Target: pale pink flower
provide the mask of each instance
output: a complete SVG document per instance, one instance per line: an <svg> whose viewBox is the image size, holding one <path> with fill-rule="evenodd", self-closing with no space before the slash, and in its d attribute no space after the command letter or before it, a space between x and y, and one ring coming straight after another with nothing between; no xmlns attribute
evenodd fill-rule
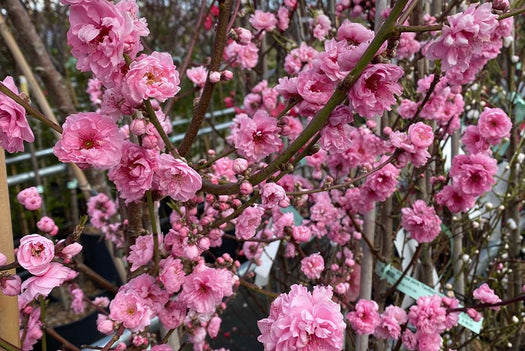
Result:
<svg viewBox="0 0 525 351"><path fill-rule="evenodd" d="M158 167L158 161L157 154L152 151L143 148L130 142L123 143L122 156L120 163L109 171L108 176L115 184L120 195L128 203L136 201L142 198L147 190L151 188L154 172Z"/></svg>
<svg viewBox="0 0 525 351"><path fill-rule="evenodd" d="M186 70L186 74L189 79L196 85L201 88L205 85L207 77L208 71L204 66L196 66L198 67L193 67Z"/></svg>
<svg viewBox="0 0 525 351"><path fill-rule="evenodd" d="M349 321L353 330L360 335L368 334L372 334L380 322L380 316L378 312L378 306L376 302L371 300L362 299L357 302L355 306L355 311L348 313L347 318Z"/></svg>
<svg viewBox="0 0 525 351"><path fill-rule="evenodd" d="M274 14L270 12L265 12L261 10L255 10L255 13L251 15L249 20L253 27L258 30L261 31L265 30L268 31L274 30L277 24L277 20Z"/></svg>
<svg viewBox="0 0 525 351"><path fill-rule="evenodd" d="M501 300L499 296L495 294L493 290L489 287L487 283L483 283L483 284L473 291L473 296L474 298L482 303L493 304L501 302ZM499 310L499 307L493 307L493 309Z"/></svg>
<svg viewBox="0 0 525 351"><path fill-rule="evenodd" d="M506 113L502 110L498 108L485 108L481 114L478 121L478 126L480 133L490 144L495 145L500 143L502 138L509 137L512 126L512 122Z"/></svg>
<svg viewBox="0 0 525 351"><path fill-rule="evenodd" d="M103 95L102 86L102 82L97 78L90 78L88 81L88 87L86 91L89 95L91 103L96 106L97 106L101 105L102 101L102 93Z"/></svg>
<svg viewBox="0 0 525 351"><path fill-rule="evenodd" d="M11 153L24 151L24 141L29 142L34 142L34 136L26 118L25 109L10 98L0 92L0 144L2 148ZM1 82L16 95L20 94L11 76L8 76Z"/></svg>
<svg viewBox="0 0 525 351"><path fill-rule="evenodd" d="M180 289L185 276L182 263L180 259L176 259L170 256L160 261L160 270L159 274L158 279L163 284L165 289L171 294L178 292Z"/></svg>
<svg viewBox="0 0 525 351"><path fill-rule="evenodd" d="M42 336L42 329L41 314L40 307L32 309L32 310L27 321L27 327L20 330L20 341L24 336L23 341L22 350L26 351L33 350L33 346Z"/></svg>
<svg viewBox="0 0 525 351"><path fill-rule="evenodd" d="M170 300L159 313L159 318L161 322L165 327L170 329L174 329L180 326L183 322L186 316L187 311L187 307L182 302Z"/></svg>
<svg viewBox="0 0 525 351"><path fill-rule="evenodd" d="M298 285L292 285L289 294L282 294L272 302L269 316L257 322L261 334L257 339L264 344L265 351L284 350L313 350L336 351L343 349L345 325L340 309L340 305L331 300L333 293L331 287L314 286L313 293L308 292L306 287Z"/></svg>
<svg viewBox="0 0 525 351"><path fill-rule="evenodd" d="M73 243L68 245L64 247L61 251L57 253L57 256L63 258L65 263L69 263L70 262L72 257L76 256L82 249L83 248L81 244L75 242ZM62 244L65 240L64 238L57 243Z"/></svg>
<svg viewBox="0 0 525 351"><path fill-rule="evenodd" d="M63 132L60 139L53 148L53 152L61 162L69 162L77 164L81 168L86 168L90 166L100 169L107 169L116 165L120 160L124 139L117 125L110 117L98 113L89 112L85 113L80 113L68 116L63 126Z"/></svg>
<svg viewBox="0 0 525 351"><path fill-rule="evenodd" d="M25 300L30 301L39 296L47 297L53 288L60 286L66 281L74 278L79 274L57 262L51 262L46 272L39 276L34 276L27 279L21 284L21 290Z"/></svg>
<svg viewBox="0 0 525 351"><path fill-rule="evenodd" d="M42 198L41 198L37 188L35 187L30 187L24 189L17 194L17 199L26 209L31 211L38 210L41 206L42 202Z"/></svg>
<svg viewBox="0 0 525 351"><path fill-rule="evenodd" d="M2 266L6 264L7 262L7 257L5 256L6 255L0 252L0 266Z"/></svg>
<svg viewBox="0 0 525 351"><path fill-rule="evenodd" d="M87 211L90 218L91 224L95 227L99 229L108 224L110 217L114 215L117 211L115 203L104 193L100 193L88 199L87 207Z"/></svg>
<svg viewBox="0 0 525 351"><path fill-rule="evenodd" d="M396 101L394 96L402 94L402 88L398 81L404 74L403 69L398 66L391 64L374 64L368 66L349 91L348 96L349 100L356 112L362 116L369 118L380 115L386 110L390 111L392 106Z"/></svg>
<svg viewBox="0 0 525 351"><path fill-rule="evenodd" d="M54 245L52 241L38 234L31 234L23 237L20 241L20 245L17 252L17 260L20 265L34 275L42 275L47 272L50 267L50 263L54 257L55 253Z"/></svg>
<svg viewBox="0 0 525 351"><path fill-rule="evenodd" d="M418 107L418 103L412 101L408 99L405 99L401 100L400 104L397 109L398 114L404 119L412 119L416 114Z"/></svg>
<svg viewBox="0 0 525 351"><path fill-rule="evenodd" d="M265 157L272 153L280 150L282 143L278 135L279 129L277 125L277 119L268 116L267 112L260 110L255 113L253 119L245 115L240 116L238 120L239 127L235 134L234 143L240 155L256 162L260 161Z"/></svg>
<svg viewBox="0 0 525 351"><path fill-rule="evenodd" d="M123 326L135 332L144 330L150 324L150 320L152 316L152 310L147 305L143 298L140 297L138 293L133 290L125 289L122 287L111 302L109 307L110 311L109 317L115 321L121 322Z"/></svg>
<svg viewBox="0 0 525 351"><path fill-rule="evenodd" d="M112 333L115 327L114 322L109 319L105 314L100 314L100 312L97 316L97 330L102 333L108 335Z"/></svg>
<svg viewBox="0 0 525 351"><path fill-rule="evenodd" d="M43 216L37 223L37 228L41 231L45 233L48 233L53 236L57 234L58 232L58 228L52 218L50 218L46 216Z"/></svg>
<svg viewBox="0 0 525 351"><path fill-rule="evenodd" d="M285 191L281 186L276 183L270 182L265 184L260 187L261 199L263 207L269 208L273 208L277 206L284 207L288 207L290 203Z"/></svg>
<svg viewBox="0 0 525 351"><path fill-rule="evenodd" d="M224 52L224 56L225 60L231 62L233 66L240 65L244 69L250 69L256 66L258 59L258 47L254 43L250 43L246 45L241 45L234 41L231 41L226 47Z"/></svg>
<svg viewBox="0 0 525 351"><path fill-rule="evenodd" d="M151 234L149 235L142 235L136 238L135 244L130 246L130 252L127 258L128 262L133 263L129 271L133 272L142 266L150 262L153 257L153 238Z"/></svg>
<svg viewBox="0 0 525 351"><path fill-rule="evenodd" d="M287 29L288 29L290 21L290 11L285 7L281 6L278 10L277 13L277 17L278 21L277 26L279 30L283 32Z"/></svg>
<svg viewBox="0 0 525 351"><path fill-rule="evenodd" d="M418 200L413 203L412 208L404 208L401 210L402 216L401 220L403 228L410 233L411 238L415 240L419 243L427 243L433 241L438 236L441 231L441 220L435 211L433 207L428 207L423 200Z"/></svg>
<svg viewBox="0 0 525 351"><path fill-rule="evenodd" d="M360 23L352 22L348 20L344 20L340 27L338 29L337 36L337 40L342 41L346 41L350 45L356 46L362 43L370 40L374 38L374 32L361 24Z"/></svg>
<svg viewBox="0 0 525 351"><path fill-rule="evenodd" d="M442 340L441 336L437 333L426 333L418 331L416 334L416 336L418 343L418 351L437 351L441 350Z"/></svg>
<svg viewBox="0 0 525 351"><path fill-rule="evenodd" d="M331 22L328 16L325 15L321 13L312 20L310 24L311 29L314 37L322 42L328 34L330 30L331 26Z"/></svg>
<svg viewBox="0 0 525 351"><path fill-rule="evenodd" d="M179 300L187 305L189 309L199 313L208 314L214 313L216 308L222 301L224 297L232 296L233 292L232 287L236 280L236 276L226 269L215 269L207 267L204 263L200 263L191 274L186 277L183 283L182 291L179 295Z"/></svg>
<svg viewBox="0 0 525 351"><path fill-rule="evenodd" d="M295 9L297 5L297 0L284 0L284 5L290 9L291 10Z"/></svg>
<svg viewBox="0 0 525 351"><path fill-rule="evenodd" d="M237 238L241 239L246 240L250 239L255 236L257 229L261 222L262 215L264 214L264 207L258 207L250 206L245 209L237 219L235 229L235 234Z"/></svg>
<svg viewBox="0 0 525 351"><path fill-rule="evenodd" d="M325 267L324 264L324 260L322 256L318 253L314 253L306 257L301 260L301 271L310 279L319 279Z"/></svg>
<svg viewBox="0 0 525 351"><path fill-rule="evenodd" d="M84 300L84 294L81 288L74 288L69 291L71 292L72 297L71 304L71 308L75 313L79 314L84 312L86 306L86 302Z"/></svg>
<svg viewBox="0 0 525 351"><path fill-rule="evenodd" d="M180 91L180 85L179 74L174 65L172 57L168 53L154 52L149 55L143 54L131 63L124 79L123 89L123 93L130 104L139 105L144 99L154 98L162 102L172 97Z"/></svg>
<svg viewBox="0 0 525 351"><path fill-rule="evenodd" d="M318 52L313 48L302 42L299 48L292 49L285 59L284 67L286 72L290 75L294 75L298 73L304 69L302 68L308 69L313 67L312 62L314 58L318 55Z"/></svg>
<svg viewBox="0 0 525 351"><path fill-rule="evenodd" d="M0 277L0 289L1 293L7 296L16 296L20 294L21 288L21 278L16 274L12 274L14 275L9 275Z"/></svg>
<svg viewBox="0 0 525 351"><path fill-rule="evenodd" d="M212 339L216 338L220 329L221 324L222 320L220 317L216 316L213 316L208 323L206 330Z"/></svg>
<svg viewBox="0 0 525 351"><path fill-rule="evenodd" d="M250 43L252 39L252 35L251 31L245 28L241 27L237 27L233 29L232 28L233 34L234 40L235 40L241 45L246 45Z"/></svg>
<svg viewBox="0 0 525 351"><path fill-rule="evenodd" d="M398 58L403 59L409 59L415 54L419 51L421 46L418 40L416 40L416 33L410 32L403 32L400 36L399 43L396 52Z"/></svg>
<svg viewBox="0 0 525 351"><path fill-rule="evenodd" d="M381 338L398 339L401 335L401 326L407 322L408 318L405 310L399 307L392 305L386 307L384 312L380 317L380 321L374 332L374 336Z"/></svg>

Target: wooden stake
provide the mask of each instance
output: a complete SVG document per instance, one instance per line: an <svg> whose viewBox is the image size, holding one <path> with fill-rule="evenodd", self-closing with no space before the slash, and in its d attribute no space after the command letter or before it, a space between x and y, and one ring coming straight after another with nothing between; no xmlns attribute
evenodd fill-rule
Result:
<svg viewBox="0 0 525 351"><path fill-rule="evenodd" d="M7 184L7 177L5 161L5 155L4 150L0 147L0 238L0 250L7 258L7 263L14 262L14 249L12 229L8 187ZM20 346L18 315L18 302L16 296L6 296L0 293L0 337L14 345ZM14 269L8 273L15 274Z"/></svg>

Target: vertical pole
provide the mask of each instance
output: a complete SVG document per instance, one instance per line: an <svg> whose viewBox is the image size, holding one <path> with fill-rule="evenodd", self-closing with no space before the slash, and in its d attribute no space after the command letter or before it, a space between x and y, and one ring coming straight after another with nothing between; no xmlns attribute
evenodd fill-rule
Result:
<svg viewBox="0 0 525 351"><path fill-rule="evenodd" d="M7 263L14 262L14 249L12 229L8 186L7 185L7 177L5 161L5 155L4 150L0 147L0 220L2 224L0 227L0 247L2 252L7 258ZM18 302L16 296L6 296L0 293L0 337L14 345L20 346L19 332L18 313ZM14 269L8 273L15 274Z"/></svg>

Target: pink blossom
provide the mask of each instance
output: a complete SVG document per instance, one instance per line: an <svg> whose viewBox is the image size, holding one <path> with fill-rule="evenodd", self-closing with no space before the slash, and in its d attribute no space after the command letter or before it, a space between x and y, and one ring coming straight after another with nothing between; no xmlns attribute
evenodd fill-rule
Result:
<svg viewBox="0 0 525 351"><path fill-rule="evenodd" d="M41 314L40 307L32 309L32 310L27 321L27 327L20 330L20 341L24 336L23 341L22 350L26 351L33 350L33 346L42 336L42 329Z"/></svg>
<svg viewBox="0 0 525 351"><path fill-rule="evenodd" d="M55 251L54 245L52 241L38 234L31 234L23 237L20 241L20 245L17 252L17 260L20 265L34 275L42 275L49 270L51 261L54 257Z"/></svg>
<svg viewBox="0 0 525 351"><path fill-rule="evenodd" d="M6 255L0 252L0 266L2 266L6 264L7 262L7 257L5 256Z"/></svg>
<svg viewBox="0 0 525 351"><path fill-rule="evenodd" d="M159 318L161 322L165 327L170 329L174 329L180 326L184 320L187 310L186 305L178 301L170 300L165 306L159 313Z"/></svg>
<svg viewBox="0 0 525 351"><path fill-rule="evenodd" d="M165 289L171 294L178 292L180 289L185 276L182 263L180 259L176 259L170 256L160 261L160 271L158 279L163 284Z"/></svg>
<svg viewBox="0 0 525 351"><path fill-rule="evenodd" d="M421 122L414 123L416 124L411 124L408 130L408 135L412 144L419 148L427 148L431 145L434 139L434 134L431 126L425 124Z"/></svg>
<svg viewBox="0 0 525 351"><path fill-rule="evenodd" d="M281 6L278 10L277 13L277 17L278 21L277 26L279 30L283 32L287 29L288 29L290 21L290 11L285 7Z"/></svg>
<svg viewBox="0 0 525 351"><path fill-rule="evenodd" d="M232 287L237 278L231 272L225 269L218 269L208 268L203 262L193 269L195 270L191 274L187 276L183 283L182 291L179 295L180 301L186 304L190 309L199 313L208 314L215 312L215 308L221 303L224 297L232 296L233 292Z"/></svg>
<svg viewBox="0 0 525 351"><path fill-rule="evenodd" d="M241 27L237 27L233 29L232 30L233 36L236 41L241 45L246 45L250 43L252 39L252 33L248 29Z"/></svg>
<svg viewBox="0 0 525 351"><path fill-rule="evenodd" d="M233 160L232 169L236 174L238 174L242 173L247 170L248 166L248 161L242 158L235 158L237 159Z"/></svg>
<svg viewBox="0 0 525 351"><path fill-rule="evenodd" d="M512 126L512 122L506 113L502 110L498 108L485 108L481 114L478 121L478 126L480 133L490 144L495 145L500 143L502 138L509 137Z"/></svg>
<svg viewBox="0 0 525 351"><path fill-rule="evenodd" d="M285 57L285 61L284 66L286 72L290 75L294 75L302 71L305 66L308 69L313 67L311 62L315 57L318 53L315 49L302 42L299 48L292 49L289 54Z"/></svg>
<svg viewBox="0 0 525 351"><path fill-rule="evenodd" d="M471 125L466 128L461 140L464 145L465 151L471 154L480 153L484 153L489 151L490 144L481 133L478 126Z"/></svg>
<svg viewBox="0 0 525 351"><path fill-rule="evenodd" d="M328 34L331 27L331 22L328 16L325 15L321 13L321 14L317 15L311 23L310 26L314 37L322 42Z"/></svg>
<svg viewBox="0 0 525 351"><path fill-rule="evenodd" d="M335 83L324 74L314 69L310 70L304 71L299 74L297 82L297 88L298 92L303 99L308 102L315 105L323 105L328 101L334 90Z"/></svg>
<svg viewBox="0 0 525 351"><path fill-rule="evenodd" d="M403 32L400 36L399 43L397 49L397 57L401 59L409 59L420 50L420 44L418 40L416 40L416 33L408 32Z"/></svg>
<svg viewBox="0 0 525 351"><path fill-rule="evenodd" d="M260 190L262 205L267 208L273 208L276 206L284 207L288 207L290 203L285 191L281 186L276 183L270 182L262 185Z"/></svg>
<svg viewBox="0 0 525 351"><path fill-rule="evenodd" d="M408 322L417 328L418 332L427 333L434 333L438 334L442 332L447 328L446 324L447 314L446 308L442 306L442 300L440 296L436 295L426 296L418 298L415 305L411 306L408 316Z"/></svg>
<svg viewBox="0 0 525 351"><path fill-rule="evenodd" d="M264 207L258 207L250 206L245 209L237 219L235 230L235 234L238 239L248 240L255 236L257 229L261 222L262 215L264 214Z"/></svg>
<svg viewBox="0 0 525 351"><path fill-rule="evenodd" d="M2 148L11 153L24 151L24 141L29 142L34 142L34 136L26 118L25 109L10 98L0 92L0 144ZM16 95L20 94L11 76L8 76L1 82Z"/></svg>
<svg viewBox="0 0 525 351"><path fill-rule="evenodd" d="M179 74L174 65L172 57L168 53L154 52L149 55L143 54L131 63L124 79L123 92L130 104L137 105L141 104L144 99L154 98L162 102L178 93L180 89L180 85Z"/></svg>
<svg viewBox="0 0 525 351"><path fill-rule="evenodd" d="M41 198L37 188L35 187L30 187L24 189L17 194L17 200L28 210L38 210L41 206L42 202L42 198Z"/></svg>
<svg viewBox="0 0 525 351"><path fill-rule="evenodd" d="M374 38L374 33L372 30L368 29L360 23L352 22L348 20L344 20L340 27L338 29L337 36L337 40L342 41L347 41L348 44L356 46L363 42L369 41Z"/></svg>
<svg viewBox="0 0 525 351"><path fill-rule="evenodd" d="M233 65L240 65L244 69L250 69L256 66L258 59L258 47L254 43L250 43L246 45L239 45L236 41L231 41L226 47L224 52L224 56L226 61L231 61Z"/></svg>
<svg viewBox="0 0 525 351"><path fill-rule="evenodd" d="M76 256L82 249L83 248L81 244L75 242L64 247L61 251L57 253L57 257L58 256L64 259L65 263L69 263L70 262L72 257ZM58 242L58 244L62 244L65 240L66 239L63 239Z"/></svg>
<svg viewBox="0 0 525 351"><path fill-rule="evenodd" d="M447 207L450 211L454 213L463 212L468 210L474 206L477 197L467 194L463 193L460 189L455 187L456 186L446 185L436 196L436 203Z"/></svg>
<svg viewBox="0 0 525 351"><path fill-rule="evenodd" d="M497 15L491 13L492 6L491 2L480 5L474 4L470 5L466 11L447 17L448 25L443 26L440 37L429 44L424 53L426 57L432 60L441 59L441 63L443 71L448 71L454 68L461 72L466 71L469 67L472 57L483 50L483 42L489 41L492 33L496 28L498 24Z"/></svg>
<svg viewBox="0 0 525 351"><path fill-rule="evenodd" d="M357 302L355 307L355 311L348 313L347 318L349 321L353 330L359 335L368 334L372 334L380 322L380 316L378 312L378 306L376 302L371 300L362 299Z"/></svg>
<svg viewBox="0 0 525 351"><path fill-rule="evenodd" d="M301 243L307 242L311 239L312 235L310 228L306 226L302 225L300 226L294 226L292 229L292 236L295 241Z"/></svg>
<svg viewBox="0 0 525 351"><path fill-rule="evenodd" d="M37 223L37 228L41 231L45 233L48 233L53 236L57 234L58 232L58 228L52 218L50 218L46 216L43 216Z"/></svg>
<svg viewBox="0 0 525 351"><path fill-rule="evenodd" d="M386 307L384 313L380 316L380 321L374 332L374 335L380 338L384 338L397 339L401 336L401 326L407 322L408 318L405 310L399 307L391 305Z"/></svg>
<svg viewBox="0 0 525 351"><path fill-rule="evenodd" d="M85 309L86 303L84 300L84 295L83 291L79 288L74 288L70 290L72 297L71 304L71 308L74 312L78 314L83 313Z"/></svg>
<svg viewBox="0 0 525 351"><path fill-rule="evenodd" d="M202 88L205 84L207 77L208 72L206 68L203 66L196 66L198 67L193 67L186 70L186 74L189 79L197 86Z"/></svg>
<svg viewBox="0 0 525 351"><path fill-rule="evenodd" d="M441 231L441 220L435 211L433 207L428 207L423 200L418 200L413 203L412 208L404 208L401 210L402 216L402 224L404 229L410 233L411 238L415 240L419 243L427 243L433 241L438 236Z"/></svg>
<svg viewBox="0 0 525 351"><path fill-rule="evenodd" d="M51 262L46 272L39 276L34 276L27 279L22 283L21 287L22 295L29 301L39 296L47 297L53 288L61 285L66 281L74 278L77 274L76 272L56 262Z"/></svg>
<svg viewBox="0 0 525 351"><path fill-rule="evenodd" d="M362 116L369 118L380 115L386 110L390 111L392 106L395 102L395 95L400 95L402 92L402 87L397 81L403 76L404 72L400 67L392 64L374 64L368 66L355 83L350 90L348 94L349 100L356 112Z"/></svg>
<svg viewBox="0 0 525 351"><path fill-rule="evenodd" d="M345 326L339 305L331 300L333 293L331 287L314 286L313 293L308 292L306 287L298 285L292 285L289 294L282 294L272 302L269 316L257 322L261 334L257 339L264 344L264 349L268 351L279 350L313 350L336 351L343 349L343 342Z"/></svg>
<svg viewBox="0 0 525 351"><path fill-rule="evenodd" d="M324 264L324 260L322 256L318 253L314 253L306 257L301 260L301 271L310 279L319 279L325 267Z"/></svg>
<svg viewBox="0 0 525 351"><path fill-rule="evenodd" d="M397 109L397 111L402 118L405 119L412 119L416 114L418 106L418 103L412 101L407 99L403 99Z"/></svg>
<svg viewBox="0 0 525 351"><path fill-rule="evenodd" d="M282 146L282 142L279 138L278 133L279 129L275 118L270 117L264 110L257 111L252 119L245 115L240 117L238 121L239 126L234 139L234 143L240 155L257 162L270 154L279 150Z"/></svg>
<svg viewBox="0 0 525 351"><path fill-rule="evenodd" d="M156 154L130 142L123 143L122 156L120 163L109 171L108 175L110 180L114 182L122 198L128 203L136 201L142 198L147 190L151 188L154 172L158 167L158 160Z"/></svg>
<svg viewBox="0 0 525 351"><path fill-rule="evenodd" d="M87 208L87 212L91 219L91 224L95 227L99 229L108 224L108 219L116 213L116 205L106 194L100 193L88 199Z"/></svg>
<svg viewBox="0 0 525 351"><path fill-rule="evenodd" d="M263 30L269 31L273 30L277 24L277 20L274 14L270 12L265 12L261 10L255 10L255 13L251 15L249 20L254 28L260 31L265 31Z"/></svg>
<svg viewBox="0 0 525 351"><path fill-rule="evenodd" d="M498 295L495 294L493 290L489 287L487 283L483 283L483 284L473 291L473 296L474 298L482 303L493 304L500 302L501 302L501 300ZM493 309L499 310L499 307L494 307Z"/></svg>
<svg viewBox="0 0 525 351"><path fill-rule="evenodd" d="M437 351L441 350L442 339L440 335L436 333L424 333L419 331L415 334L418 342L418 351Z"/></svg>
<svg viewBox="0 0 525 351"><path fill-rule="evenodd" d="M60 139L53 148L53 152L61 162L69 162L77 164L81 168L86 168L90 166L100 169L107 169L116 165L120 160L124 139L117 125L110 117L98 113L89 112L85 113L80 113L68 116L63 126L63 132Z"/></svg>
<svg viewBox="0 0 525 351"><path fill-rule="evenodd" d="M108 307L110 302L108 298L103 296L101 297L97 297L92 301L94 305L98 306L102 308L104 308Z"/></svg>
<svg viewBox="0 0 525 351"><path fill-rule="evenodd" d="M220 317L216 316L215 316L213 317L212 317L207 326L207 331L210 336L212 339L217 337L221 324L222 320Z"/></svg>
<svg viewBox="0 0 525 351"><path fill-rule="evenodd" d="M152 316L152 310L147 306L145 301L141 298L137 292L127 289L123 289L122 287L111 302L109 307L110 311L109 317L115 321L120 322L127 328L133 331L141 331L150 324L150 320Z"/></svg>
<svg viewBox="0 0 525 351"><path fill-rule="evenodd" d="M465 194L475 196L479 196L491 189L493 184L496 182L494 178L497 172L497 163L495 159L485 154L476 154L472 155L458 155L453 158L450 173L455 187Z"/></svg>
<svg viewBox="0 0 525 351"><path fill-rule="evenodd" d="M21 279L18 275L14 274L13 275L9 275L0 277L0 289L1 293L7 296L16 296L20 294L21 288Z"/></svg>
<svg viewBox="0 0 525 351"><path fill-rule="evenodd" d="M365 182L363 185L363 189L366 189L370 191L369 194L374 201L384 201L393 194L397 187L400 170L391 164L387 164L379 170L367 177ZM381 160L382 163L386 160Z"/></svg>
<svg viewBox="0 0 525 351"><path fill-rule="evenodd" d="M201 189L202 185L202 180L200 175L186 163L180 159L176 159L170 154L160 154L158 168L155 173L153 179L153 188L159 191L162 195L170 197L177 201L188 201L194 197L197 191Z"/></svg>
<svg viewBox="0 0 525 351"><path fill-rule="evenodd" d="M68 44L72 47L71 53L77 60L77 68L82 71L91 71L101 80L107 79L124 65L124 52L134 56L141 48L140 43L140 34L135 39L135 43L126 42L125 39L133 35L135 24L133 18L119 9L114 3L100 0L88 0L74 3L70 8L70 28L67 33ZM144 35L148 33L140 33Z"/></svg>
<svg viewBox="0 0 525 351"><path fill-rule="evenodd" d="M156 345L154 346L149 350L154 351L173 351L173 349L167 344L162 344L160 345Z"/></svg>
<svg viewBox="0 0 525 351"><path fill-rule="evenodd" d="M130 251L129 255L127 259L132 265L129 271L133 272L142 266L150 262L153 256L153 239L152 235L142 235L136 238L135 244L130 246Z"/></svg>
<svg viewBox="0 0 525 351"><path fill-rule="evenodd" d="M404 346L409 350L415 350L417 346L417 340L416 336L411 330L407 328L403 333L401 337Z"/></svg>

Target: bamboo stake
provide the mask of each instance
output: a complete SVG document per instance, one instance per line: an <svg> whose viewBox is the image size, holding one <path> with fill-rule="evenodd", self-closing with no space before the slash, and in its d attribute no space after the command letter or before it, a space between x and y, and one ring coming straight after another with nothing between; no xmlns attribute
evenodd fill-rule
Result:
<svg viewBox="0 0 525 351"><path fill-rule="evenodd" d="M4 150L0 147L0 221L3 223L0 227L0 246L2 253L6 255L8 264L14 261L14 249L12 229L8 187L7 184L7 175L5 163L5 155ZM16 296L6 296L0 293L0 337L14 345L20 346L18 316L18 304ZM15 274L14 269L8 273Z"/></svg>

